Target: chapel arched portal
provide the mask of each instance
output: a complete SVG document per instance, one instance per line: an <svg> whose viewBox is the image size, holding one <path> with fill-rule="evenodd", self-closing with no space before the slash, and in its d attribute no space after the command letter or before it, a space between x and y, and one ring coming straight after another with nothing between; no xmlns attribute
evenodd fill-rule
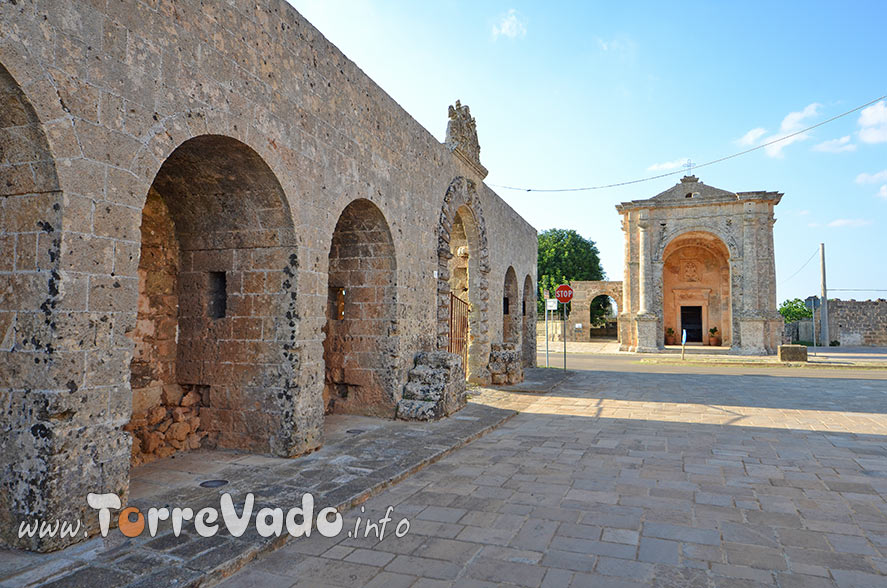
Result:
<svg viewBox="0 0 887 588"><path fill-rule="evenodd" d="M727 246L716 235L701 231L692 231L675 237L665 248L662 267L662 314L665 330L673 329L676 339L680 341L682 331L687 330L687 343L710 344L711 329L716 328L716 338L725 346L729 346L732 339L732 319L730 257Z"/></svg>

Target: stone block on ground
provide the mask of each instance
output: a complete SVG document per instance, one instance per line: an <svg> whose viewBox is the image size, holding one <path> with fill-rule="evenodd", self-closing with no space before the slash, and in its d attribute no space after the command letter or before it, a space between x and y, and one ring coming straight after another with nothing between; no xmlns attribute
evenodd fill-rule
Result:
<svg viewBox="0 0 887 588"><path fill-rule="evenodd" d="M466 400L465 377L460 356L443 351L417 353L414 368L409 372L408 380L403 392L403 399L399 401L397 409L397 418L408 420L433 420L453 413L465 406Z"/></svg>
<svg viewBox="0 0 887 588"><path fill-rule="evenodd" d="M524 380L523 370L522 354L520 346L512 343L496 343L491 346L489 368L491 376L491 383L495 385L517 384Z"/></svg>
<svg viewBox="0 0 887 588"><path fill-rule="evenodd" d="M807 347L803 345L780 345L778 348L778 357L779 361L788 362L804 362L808 361Z"/></svg>

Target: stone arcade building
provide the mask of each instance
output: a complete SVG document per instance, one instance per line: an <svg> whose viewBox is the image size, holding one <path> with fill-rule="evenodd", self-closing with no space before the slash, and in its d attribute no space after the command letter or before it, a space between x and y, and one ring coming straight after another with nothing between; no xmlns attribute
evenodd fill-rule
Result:
<svg viewBox="0 0 887 588"><path fill-rule="evenodd" d="M534 361L536 231L484 184L474 120L460 103L451 108L447 144L441 144L283 0L240 2L25 2L0 2L0 454L0 543L37 550L58 549L62 539L16 539L17 526L24 517L96 523L86 512L86 492L116 492L126 501L131 465L203 445L295 457L322 445L325 413L344 412L383 416L440 416L458 407L464 391L463 354L470 382L490 383L490 357L512 377ZM451 292L464 302L464 329L454 331Z"/></svg>
<svg viewBox="0 0 887 588"><path fill-rule="evenodd" d="M707 342L709 328L717 327L723 345L741 354L773 354L782 340L783 322L777 311L773 239L774 209L783 195L776 192L730 192L705 185L694 176L686 176L675 186L650 199L622 203L616 207L623 217L622 226L625 236L625 264L622 301L619 318L620 346L624 351L653 352L663 348L666 329L672 328L676 334L686 328L689 342Z"/></svg>

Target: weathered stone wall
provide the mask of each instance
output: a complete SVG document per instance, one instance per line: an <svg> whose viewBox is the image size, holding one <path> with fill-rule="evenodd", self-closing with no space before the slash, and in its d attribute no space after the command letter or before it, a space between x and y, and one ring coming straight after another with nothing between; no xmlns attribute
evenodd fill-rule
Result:
<svg viewBox="0 0 887 588"><path fill-rule="evenodd" d="M0 82L3 158L0 162L0 353L4 409L0 442L0 534L3 542L42 550L60 547L59 539L20 542L11 534L23 517L85 521L93 531L96 517L86 516L85 493L114 491L126 499L132 439L123 428L132 418L131 363L138 312L142 211L152 184L169 207L181 253L176 381L200 393L200 429L220 445L293 456L322 444L324 372L323 329L327 319L329 254L336 224L347 204L362 198L375 204L388 224L396 257L397 337L390 372L401 388L418 352L439 348L439 243L451 200L469 207L479 229L473 365L478 381L488 380L489 343L501 339L500 285L510 265L519 277L536 277L536 232L484 184L481 170L437 141L283 0L240 3L186 1L152 4L135 1L46 3L25 1L0 3ZM212 311L211 273L224 274L226 314L216 319Z"/></svg>
<svg viewBox="0 0 887 588"><path fill-rule="evenodd" d="M887 346L887 300L883 299L862 301L852 300L828 299L829 341L822 341L820 308L815 309L813 318L785 324L785 342L800 341L813 342L813 321L815 321L816 345L827 346L835 340L842 346Z"/></svg>
<svg viewBox="0 0 887 588"><path fill-rule="evenodd" d="M828 304L829 341L823 344L828 344L832 341L837 341L843 346L887 346L887 300L883 299L862 301L852 300L829 299ZM817 308L815 319L816 321L818 342L821 338L820 319L820 312Z"/></svg>

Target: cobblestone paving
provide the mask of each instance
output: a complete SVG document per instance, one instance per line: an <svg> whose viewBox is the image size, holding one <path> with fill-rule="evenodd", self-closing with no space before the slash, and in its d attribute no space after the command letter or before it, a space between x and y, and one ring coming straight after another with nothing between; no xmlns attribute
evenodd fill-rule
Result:
<svg viewBox="0 0 887 588"><path fill-rule="evenodd" d="M345 515L347 530L358 515L375 520L392 504L395 521L405 516L413 523L405 537L365 538L363 525L358 537L300 539L255 561L224 582L223 586L491 586L510 584L521 586L794 587L887 587L887 381L856 371L843 378L788 377L761 370L733 375L656 373L648 366L636 371L628 361L606 371L579 371L545 396L502 392L481 397L478 401L523 411L495 431L446 457Z"/></svg>
<svg viewBox="0 0 887 588"><path fill-rule="evenodd" d="M195 513L204 507L219 508L221 493L230 492L238 504L248 492L255 495L254 516L261 507L289 509L300 505L303 494L310 493L316 502L316 511L328 506L344 509L400 479L513 416L515 412L474 402L453 417L435 422L406 422L335 414L327 419L327 438L323 449L296 459L273 458L227 451L197 451L162 460L133 469L133 495L130 503L145 512L150 507L189 507ZM234 538L221 527L217 535L207 538L197 535L191 522L183 523L181 535L175 536L168 521L159 524L156 537L146 532L130 540L114 529L105 538L95 537L61 551L42 554L0 549L0 587L49 586L57 588L120 586L154 588L162 586L193 587L223 577L263 551L279 547L289 535L260 537L252 521L243 535ZM500 392L482 392L479 397L490 396L489 405L513 403ZM210 479L231 480L221 488L201 488L198 482Z"/></svg>

